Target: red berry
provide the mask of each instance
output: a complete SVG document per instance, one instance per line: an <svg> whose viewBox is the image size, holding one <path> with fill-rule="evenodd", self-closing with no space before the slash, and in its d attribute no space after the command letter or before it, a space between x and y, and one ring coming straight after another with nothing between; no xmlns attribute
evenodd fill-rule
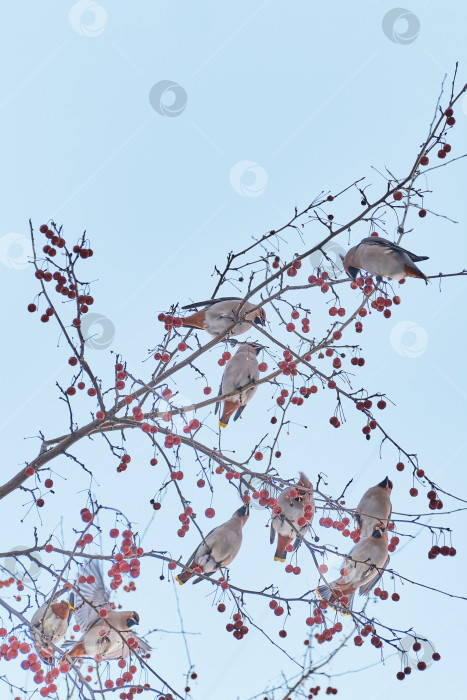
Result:
<svg viewBox="0 0 467 700"><path fill-rule="evenodd" d="M403 196L403 194L400 190L398 190L393 193L394 200L398 201L402 200Z"/></svg>
<svg viewBox="0 0 467 700"><path fill-rule="evenodd" d="M206 517L210 518L214 517L215 513L214 509L212 508L207 508L205 512Z"/></svg>
<svg viewBox="0 0 467 700"><path fill-rule="evenodd" d="M420 164L425 166L429 164L429 158L426 156L422 156L422 158L420 160Z"/></svg>

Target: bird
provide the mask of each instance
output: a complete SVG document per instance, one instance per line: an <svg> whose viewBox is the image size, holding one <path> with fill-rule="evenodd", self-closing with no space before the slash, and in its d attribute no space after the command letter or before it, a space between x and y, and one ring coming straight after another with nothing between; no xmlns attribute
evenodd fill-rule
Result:
<svg viewBox="0 0 467 700"><path fill-rule="evenodd" d="M259 368L257 357L263 346L255 343L239 343L238 348L233 357L229 360L224 372L219 392L219 396L228 394L249 384L258 380L259 376ZM247 403L251 400L257 389L256 385L249 388L225 399L222 414L219 421L219 427L226 428L230 419L235 412L234 422L240 417ZM216 403L215 414L219 409L220 403Z"/></svg>
<svg viewBox="0 0 467 700"><path fill-rule="evenodd" d="M191 310L203 306L204 308L190 316L185 317L182 321L182 325L186 327L206 330L213 338L223 333L237 320L236 313L243 299L232 297L225 298L215 299L190 304L181 308L184 310ZM243 305L239 315L244 318L229 332L229 336L238 335L244 333L250 329L252 324L264 326L266 321L266 315L264 310L256 305L246 301Z"/></svg>
<svg viewBox="0 0 467 700"><path fill-rule="evenodd" d="M364 270L371 275L375 275L379 278L385 277L396 280L400 280L408 276L424 279L427 284L428 277L413 263L430 259L426 256L419 256L382 237L366 237L357 245L353 247L341 258L346 272L354 282L360 270Z"/></svg>
<svg viewBox="0 0 467 700"><path fill-rule="evenodd" d="M94 577L93 583L80 583L78 579L75 583L75 588L81 593L77 597L75 609L75 618L83 633L81 639L74 643L66 655L70 657L92 657L98 661L127 658L133 650L140 654L146 654L150 651L151 647L133 632L131 628L139 623L139 615L134 611L122 611L113 609L110 600L110 593L105 587L99 565L95 560L90 560L81 571L80 577ZM101 617L102 611L106 613L105 617Z"/></svg>
<svg viewBox="0 0 467 700"><path fill-rule="evenodd" d="M315 505L313 495L313 486L305 475L300 471L300 477L297 484L283 490L278 499L277 505L281 509L280 513L275 515L271 521L270 542L273 543L277 531L278 538L274 561L284 562L286 558L286 548L295 537L294 550L298 547L302 539L309 530L314 513Z"/></svg>
<svg viewBox="0 0 467 700"><path fill-rule="evenodd" d="M229 520L212 530L203 540L191 556L186 565L192 569L199 567L204 574L208 576L223 567L227 566L236 558L242 542L242 531L249 515L249 506L245 504L234 512ZM175 578L182 585L195 575L194 571L185 570ZM199 583L203 578L197 578L194 583Z"/></svg>
<svg viewBox="0 0 467 700"><path fill-rule="evenodd" d="M54 655L54 651L53 646L57 646L66 634L69 622L70 614L74 612L73 601L73 593L70 597L70 602L66 600L57 601L63 594L68 592L68 589L64 588L58 591L35 612L30 623L31 635L33 639L36 650L42 660L48 664L52 664Z"/></svg>
<svg viewBox="0 0 467 700"><path fill-rule="evenodd" d="M331 603L339 601L351 610L354 594L358 588L360 595L367 595L375 585L388 565L390 559L388 553L388 540L386 528L381 522L373 527L371 536L363 538L356 544L344 561L341 577L329 584L320 585L316 590L321 599ZM347 599L341 600L344 595Z"/></svg>
<svg viewBox="0 0 467 700"><path fill-rule="evenodd" d="M368 489L362 497L355 511L355 516L360 532L360 537L363 538L371 535L375 524L379 521L386 527L390 518L392 509L391 502L391 493L393 485L387 476L384 480L377 485Z"/></svg>

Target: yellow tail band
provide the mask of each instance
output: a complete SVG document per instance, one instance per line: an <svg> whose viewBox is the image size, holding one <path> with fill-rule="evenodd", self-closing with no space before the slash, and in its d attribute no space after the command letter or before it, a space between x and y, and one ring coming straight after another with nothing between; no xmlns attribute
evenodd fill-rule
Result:
<svg viewBox="0 0 467 700"><path fill-rule="evenodd" d="M223 428L227 427L227 423L223 423L222 421L219 421L219 426Z"/></svg>
<svg viewBox="0 0 467 700"><path fill-rule="evenodd" d="M276 556L274 557L274 561L282 562L282 563L286 561L286 559L285 558L281 558Z"/></svg>
<svg viewBox="0 0 467 700"><path fill-rule="evenodd" d="M184 585L185 582L181 581L178 575L175 578L175 579L180 585Z"/></svg>

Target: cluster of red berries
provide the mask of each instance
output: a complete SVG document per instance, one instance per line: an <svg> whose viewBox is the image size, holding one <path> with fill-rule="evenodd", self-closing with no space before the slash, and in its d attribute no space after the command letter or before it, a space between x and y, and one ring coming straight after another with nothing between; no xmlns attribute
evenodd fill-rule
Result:
<svg viewBox="0 0 467 700"><path fill-rule="evenodd" d="M278 367L282 370L282 374L286 376L296 376L297 372L296 364L293 360L293 357L290 351L287 349L283 352L284 360L278 363Z"/></svg>
<svg viewBox="0 0 467 700"><path fill-rule="evenodd" d="M112 578L110 583L110 587L113 591L117 589L123 584L122 574L129 574L132 579L139 578L140 572L140 562L138 557L142 556L144 550L140 547L136 547L133 542L133 533L129 530L122 531L122 542L120 548L120 552L115 555L114 562L108 572L108 576ZM118 530L113 528L110 532L110 536L114 538L118 537ZM130 590L136 590L133 585ZM130 561L126 560L131 557Z"/></svg>
<svg viewBox="0 0 467 700"><path fill-rule="evenodd" d="M224 352L223 352L222 356L218 361L218 365L221 366L225 366L227 362L231 359L231 353L227 351L226 351Z"/></svg>
<svg viewBox="0 0 467 700"><path fill-rule="evenodd" d="M369 624L365 624L362 628L359 635L354 637L354 644L358 647L362 646L364 642L363 638L368 636L370 634L374 635L375 631L374 627ZM375 637L373 635L372 640L372 644Z"/></svg>
<svg viewBox="0 0 467 700"><path fill-rule="evenodd" d="M180 529L177 531L178 537L184 537L189 530L190 524L190 516L192 516L193 512L192 508L190 506L186 506L183 512L179 516L179 520L182 524Z"/></svg>
<svg viewBox="0 0 467 700"><path fill-rule="evenodd" d="M343 537L350 537L354 543L358 542L360 538L360 533L359 529L352 530L351 532L348 528L351 520L347 517L343 517L342 520L333 520L330 516L324 516L320 518L319 523L322 527L329 528L333 528L342 533ZM321 566L320 569L321 572ZM327 566L326 569L327 572Z"/></svg>
<svg viewBox="0 0 467 700"><path fill-rule="evenodd" d="M124 454L121 459L121 463L117 466L116 471L120 473L126 470L131 460L131 456L128 454Z"/></svg>
<svg viewBox="0 0 467 700"><path fill-rule="evenodd" d="M389 308L393 303L393 301L386 297L380 296L370 302L371 307L379 312L383 312L383 316L386 318L391 318L391 312Z"/></svg>
<svg viewBox="0 0 467 700"><path fill-rule="evenodd" d="M394 552L396 548L400 541L398 537L397 536L393 536L389 542L388 547L388 551L390 552Z"/></svg>
<svg viewBox="0 0 467 700"><path fill-rule="evenodd" d="M381 589L382 588L376 587L374 590L374 595L384 601L384 600L388 600L389 596L389 592ZM391 598L394 602L398 602L400 600L400 596L398 593L394 592L391 596Z"/></svg>
<svg viewBox="0 0 467 700"><path fill-rule="evenodd" d="M299 269L301 268L302 264L300 260L294 260L292 263L291 267L288 268L286 274L291 277L292 277L296 276Z"/></svg>
<svg viewBox="0 0 467 700"><path fill-rule="evenodd" d="M336 306L332 306L329 310L329 315L333 317L337 315L340 317L344 317L346 313L346 309L342 307L338 308Z"/></svg>
<svg viewBox="0 0 467 700"><path fill-rule="evenodd" d="M340 622L336 622L333 627L329 627L325 629L320 633L315 633L315 638L319 644L323 644L323 643L332 641L334 635L342 631L342 625Z"/></svg>
<svg viewBox="0 0 467 700"><path fill-rule="evenodd" d="M0 589L4 587L8 588L15 582L15 578L14 577L10 577L10 578L4 580L0 580ZM22 582L23 581L17 580L16 583L17 590L20 591L24 590L24 586Z"/></svg>
<svg viewBox="0 0 467 700"><path fill-rule="evenodd" d="M42 697L47 697L49 694L56 693L57 687L54 682L60 671L56 668L51 669L49 672L45 673L41 666L41 661L35 653L29 653L31 649L30 645L26 643L20 643L16 636L11 636L8 640L8 644L5 643L0 646L0 657L6 661L17 658L18 653L28 654L28 657L21 662L21 668L24 670L29 670L35 674L33 679L36 684L46 683L39 692ZM0 628L0 637L5 637L7 632L4 628Z"/></svg>
<svg viewBox="0 0 467 700"><path fill-rule="evenodd" d="M187 434L191 433L191 432L200 428L201 424L199 420L197 419L192 419L188 424L183 427L183 432Z"/></svg>
<svg viewBox="0 0 467 700"><path fill-rule="evenodd" d="M443 502L438 498L436 493L434 490L430 490L427 494L427 498L429 499L429 508L432 510L438 509L442 509L443 507Z"/></svg>
<svg viewBox="0 0 467 700"><path fill-rule="evenodd" d="M408 666L403 669L403 671L399 671L396 675L397 680L404 680L405 676L410 675L411 671L411 667ZM427 664L423 661L419 661L417 664L417 670L423 671L427 669ZM412 648L417 652L422 648L420 642L415 642ZM432 659L437 662L441 657L439 653L435 652L432 655Z"/></svg>
<svg viewBox="0 0 467 700"><path fill-rule="evenodd" d="M455 548L445 545L440 547L437 544L431 547L428 553L428 559L434 559L440 554L443 556L455 556L457 552Z"/></svg>
<svg viewBox="0 0 467 700"><path fill-rule="evenodd" d="M161 313L158 316L158 320L165 323L165 329L169 331L173 328L178 328L183 325L183 321L181 317L175 317L172 315ZM160 359L159 357L155 359Z"/></svg>
<svg viewBox="0 0 467 700"><path fill-rule="evenodd" d="M325 282L328 278L328 272L323 271L318 278L314 275L309 276L308 279L309 284L313 286L319 286L324 294L330 289L329 285Z"/></svg>
<svg viewBox="0 0 467 700"><path fill-rule="evenodd" d="M338 692L338 690L337 689L330 686L326 689L325 693L329 695L332 694L337 694Z"/></svg>
<svg viewBox="0 0 467 700"><path fill-rule="evenodd" d="M232 618L234 622L226 624L226 631L231 632L236 639L240 640L249 632L249 628L245 625L241 613L235 613Z"/></svg>

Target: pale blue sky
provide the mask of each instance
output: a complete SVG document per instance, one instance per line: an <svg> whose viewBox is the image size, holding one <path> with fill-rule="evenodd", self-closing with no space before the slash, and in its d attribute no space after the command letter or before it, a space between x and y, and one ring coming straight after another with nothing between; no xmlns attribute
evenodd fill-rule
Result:
<svg viewBox="0 0 467 700"><path fill-rule="evenodd" d="M451 75L459 59L459 84L467 80L466 9L462 2L411 2L407 9L419 19L419 35L406 45L390 41L381 28L384 15L395 6L390 1L322 4L311 2L132 2L73 3L44 1L10 3L2 9L0 36L4 68L0 99L3 213L0 224L1 319L4 332L1 429L5 480L38 449L36 440L23 441L41 429L50 437L67 429L67 416L57 397L55 381L68 381L67 352L57 347L58 333L27 314L26 307L38 289L25 263L29 216L37 227L53 216L72 238L87 228L95 254L86 267L96 301L94 309L115 325L115 339L108 349L89 351L100 376L112 377L111 349L122 353L134 373L147 376L150 367L141 362L161 336L156 314L174 302L210 297L213 287L212 268L257 235L286 223L295 206L303 208L322 190L338 191L365 174L378 192L382 182L372 166L404 175L425 138L444 73ZM465 470L465 279L455 278L443 282L443 293L412 280L402 289L403 302L391 319L373 318L362 338L366 363L355 383L388 394L397 406L386 411L386 424L402 446L419 454L423 468L447 490L464 497L467 493ZM443 661L399 683L397 657L362 673L331 681L344 697L356 697L364 684L366 700L414 697L465 696L461 630L466 622L466 603L398 583L401 602L371 603L382 622L399 628L412 627L433 641ZM410 477L395 475L395 451L361 439L359 417L349 413L347 424L337 432L329 426L330 396L310 400L295 419L306 426L281 439L283 477L289 478L302 468L314 482L320 469L329 476L329 491L335 495L354 476L347 503L355 506L364 490L388 474L394 479L393 507L398 513L426 512L426 497L409 498ZM186 629L203 635L189 638L190 654L199 677L194 699L246 700L295 667L254 630L239 643L223 630L228 618L212 609L209 584L177 589ZM465 268L467 208L464 160L428 176L429 207L460 222L456 225L436 217L409 220L411 250L430 257L423 269L431 274ZM114 462L99 441L76 450L96 475L95 494L102 503L119 505L142 532L153 516L148 500L161 481L150 471L146 446L131 435L132 468L117 476ZM4 520L16 524L4 533L2 549L30 544L33 524L43 538L54 528L70 544L83 500L76 492L87 486L74 464L63 462L55 496L47 496L42 525L33 510L21 525L29 495L17 493L2 504ZM289 595L316 586L317 573L303 550L298 557L304 574L292 580L272 558L265 513L254 511L245 529L245 544L231 570L236 583L256 589L275 581ZM465 591L464 514L435 521L453 527L458 557L426 560L431 541L427 531L394 556L391 563L402 575L462 595ZM159 580L160 567L144 561L137 591L126 603L141 612L141 633L153 628L180 629L173 585ZM263 386L243 419L223 434L223 445L244 457L269 425L270 390ZM144 546L188 556L198 542L193 528L183 541L174 532L179 507L169 498L145 535ZM180 689L187 661L181 636L154 636L154 666ZM156 112L149 99L151 88L163 80L179 84L180 114L171 118ZM368 645L342 651L331 668L335 674L378 662L381 652ZM302 654L306 612L295 611L283 646L290 655ZM452 156L467 151L467 102L456 109ZM217 525L235 509L238 501L222 480L214 503ZM278 642L278 623L262 600L250 602L258 623ZM217 387L221 373L216 349L200 363ZM358 199L350 197L335 208L344 222L360 211ZM325 328L327 312L309 293L313 325ZM180 391L191 401L199 397L200 385L188 375ZM208 506L208 494L196 491L192 497L199 513ZM363 225L352 232L352 244L368 232ZM83 401L81 416L85 420L94 406ZM286 255L293 255L299 242L292 239ZM188 458L183 471L192 474L195 467ZM212 441L216 441L216 422L211 415ZM239 170L254 168L239 180ZM395 30L405 32L404 19Z"/></svg>

